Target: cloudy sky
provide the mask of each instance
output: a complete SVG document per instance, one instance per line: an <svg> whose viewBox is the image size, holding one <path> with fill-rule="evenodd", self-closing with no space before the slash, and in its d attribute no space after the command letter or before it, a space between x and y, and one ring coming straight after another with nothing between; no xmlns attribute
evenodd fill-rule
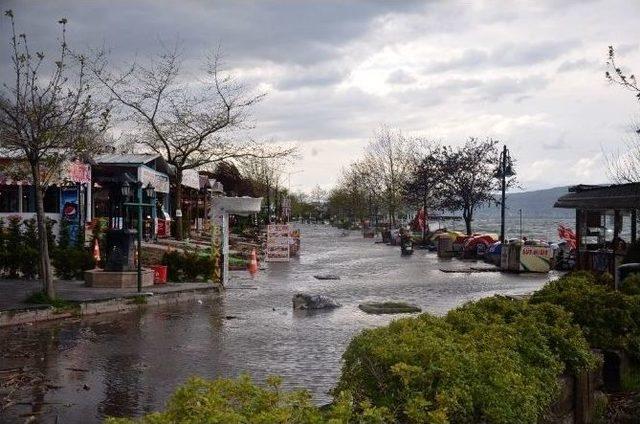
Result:
<svg viewBox="0 0 640 424"><path fill-rule="evenodd" d="M337 180L341 168L357 158L379 124L400 128L408 135L422 136L452 144L462 143L468 136L491 137L505 142L519 162L519 179L526 190L581 182L592 183L607 181L602 150L622 145L640 106L631 93L609 85L603 76L608 45L617 46L620 63L640 73L640 2L635 0L569 1L327 1L148 1L103 0L14 1L0 0L4 9L12 8L22 32L27 32L35 45L50 45L56 34L56 20L63 16L69 19L69 36L72 46L108 46L116 60L126 61L158 51L158 40L180 40L188 71L196 74L198 59L222 45L227 67L254 88L269 94L253 112L255 137L298 144L302 156L291 171L305 170L291 176L292 189L307 190L317 184L328 188ZM0 27L5 40L9 29L5 18ZM0 51L5 59L9 49L5 42Z"/></svg>

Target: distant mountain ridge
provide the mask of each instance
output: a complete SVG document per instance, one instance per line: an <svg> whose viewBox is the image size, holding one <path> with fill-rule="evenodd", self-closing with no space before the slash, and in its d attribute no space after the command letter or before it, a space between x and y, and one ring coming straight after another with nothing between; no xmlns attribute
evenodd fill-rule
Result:
<svg viewBox="0 0 640 424"><path fill-rule="evenodd" d="M535 218L548 218L567 219L575 217L575 211L572 209L554 208L553 206L557 199L563 195L568 193L569 186L562 186L547 189L523 192L507 193L506 198L506 204L507 206L506 215L510 217L518 216L520 208L524 217ZM500 216L500 205L492 205L490 206L484 206L476 211L475 216L479 218L492 217Z"/></svg>

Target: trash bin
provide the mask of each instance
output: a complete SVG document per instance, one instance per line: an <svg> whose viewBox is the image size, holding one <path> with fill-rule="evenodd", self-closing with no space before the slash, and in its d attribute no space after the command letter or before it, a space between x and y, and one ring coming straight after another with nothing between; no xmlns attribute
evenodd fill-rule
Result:
<svg viewBox="0 0 640 424"><path fill-rule="evenodd" d="M633 273L640 273L640 263L626 263L628 264L623 264L618 267L617 270L618 277L617 282L618 287L623 282L626 277Z"/></svg>
<svg viewBox="0 0 640 424"><path fill-rule="evenodd" d="M151 266L151 268L154 272L154 284L165 284L167 281L167 275L168 267L163 265L153 265L155 266Z"/></svg>

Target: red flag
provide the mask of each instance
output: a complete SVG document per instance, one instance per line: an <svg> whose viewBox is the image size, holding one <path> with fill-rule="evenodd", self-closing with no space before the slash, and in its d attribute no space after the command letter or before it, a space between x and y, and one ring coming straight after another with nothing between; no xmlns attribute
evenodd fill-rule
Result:
<svg viewBox="0 0 640 424"><path fill-rule="evenodd" d="M577 245L577 238L575 234L571 229L564 226L564 225L560 224L559 226L558 224L558 234L559 238L560 238L567 242L567 243L571 249L575 249Z"/></svg>

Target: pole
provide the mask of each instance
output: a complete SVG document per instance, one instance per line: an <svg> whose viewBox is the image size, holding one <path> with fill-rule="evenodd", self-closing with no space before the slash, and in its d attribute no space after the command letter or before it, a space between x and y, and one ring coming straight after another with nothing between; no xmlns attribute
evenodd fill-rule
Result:
<svg viewBox="0 0 640 424"><path fill-rule="evenodd" d="M519 209L519 213L520 235L520 239L522 239L523 235L523 228L522 213L522 209Z"/></svg>
<svg viewBox="0 0 640 424"><path fill-rule="evenodd" d="M138 203L137 207L138 211L137 234L138 248L137 275L137 290L140 294L142 287L142 267L141 263L142 257L142 220L143 216L142 201L142 183L138 183L137 188Z"/></svg>
<svg viewBox="0 0 640 424"><path fill-rule="evenodd" d="M500 166L501 170L501 181L502 185L501 190L501 225L500 240L503 244L505 240L505 212L506 172L506 168L507 148L504 144L503 151L501 157L501 162Z"/></svg>

